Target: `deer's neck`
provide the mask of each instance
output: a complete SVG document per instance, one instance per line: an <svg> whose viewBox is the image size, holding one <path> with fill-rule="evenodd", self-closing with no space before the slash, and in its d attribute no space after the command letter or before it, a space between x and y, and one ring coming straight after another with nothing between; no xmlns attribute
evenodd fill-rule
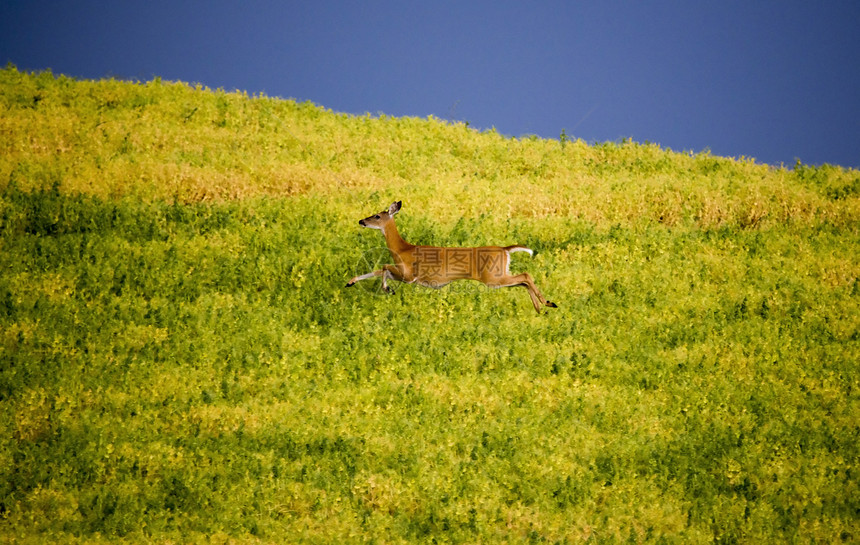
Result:
<svg viewBox="0 0 860 545"><path fill-rule="evenodd" d="M404 240L400 235L394 222L395 221L390 221L385 224L382 230L387 245L390 251L398 254L413 247L413 246Z"/></svg>

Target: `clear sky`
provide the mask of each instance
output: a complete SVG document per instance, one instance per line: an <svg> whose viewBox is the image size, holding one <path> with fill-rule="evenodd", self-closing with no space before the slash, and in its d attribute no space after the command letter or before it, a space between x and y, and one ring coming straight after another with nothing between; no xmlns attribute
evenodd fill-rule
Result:
<svg viewBox="0 0 860 545"><path fill-rule="evenodd" d="M143 81L156 77L313 102L338 112L445 118L465 122L478 129L495 128L504 135L558 138L563 129L570 136L596 143L629 137L638 142L654 142L677 151L711 151L714 155L755 157L758 162L790 166L798 159L807 164L831 163L860 168L860 1L585 1L549 2L526 1L263 1L0 1L0 63L12 62L21 70L44 70L81 78L111 77Z"/></svg>

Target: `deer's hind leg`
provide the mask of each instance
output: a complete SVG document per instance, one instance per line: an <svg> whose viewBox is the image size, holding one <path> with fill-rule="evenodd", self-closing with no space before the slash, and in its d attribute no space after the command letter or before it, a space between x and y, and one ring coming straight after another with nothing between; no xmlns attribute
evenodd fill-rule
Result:
<svg viewBox="0 0 860 545"><path fill-rule="evenodd" d="M542 294L535 284L532 276L528 273L522 273L517 275L509 275L492 283L493 287L511 287L522 286L526 288L536 311L540 312L541 306L556 308L556 304L544 298Z"/></svg>

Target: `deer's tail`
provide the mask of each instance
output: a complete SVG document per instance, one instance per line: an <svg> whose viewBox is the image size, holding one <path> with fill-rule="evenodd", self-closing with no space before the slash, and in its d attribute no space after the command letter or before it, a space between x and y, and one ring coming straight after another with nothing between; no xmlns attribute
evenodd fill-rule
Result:
<svg viewBox="0 0 860 545"><path fill-rule="evenodd" d="M507 253L510 254L516 252L527 252L530 256L534 256L534 251L531 249L524 246L516 245L510 246L504 248Z"/></svg>

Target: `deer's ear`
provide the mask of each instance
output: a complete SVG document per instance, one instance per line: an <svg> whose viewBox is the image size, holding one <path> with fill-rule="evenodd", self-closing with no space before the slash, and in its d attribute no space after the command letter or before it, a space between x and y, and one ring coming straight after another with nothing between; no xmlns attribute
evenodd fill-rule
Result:
<svg viewBox="0 0 860 545"><path fill-rule="evenodd" d="M393 216L395 214L400 210L402 205L402 201L397 201L390 206L389 211L389 215Z"/></svg>

